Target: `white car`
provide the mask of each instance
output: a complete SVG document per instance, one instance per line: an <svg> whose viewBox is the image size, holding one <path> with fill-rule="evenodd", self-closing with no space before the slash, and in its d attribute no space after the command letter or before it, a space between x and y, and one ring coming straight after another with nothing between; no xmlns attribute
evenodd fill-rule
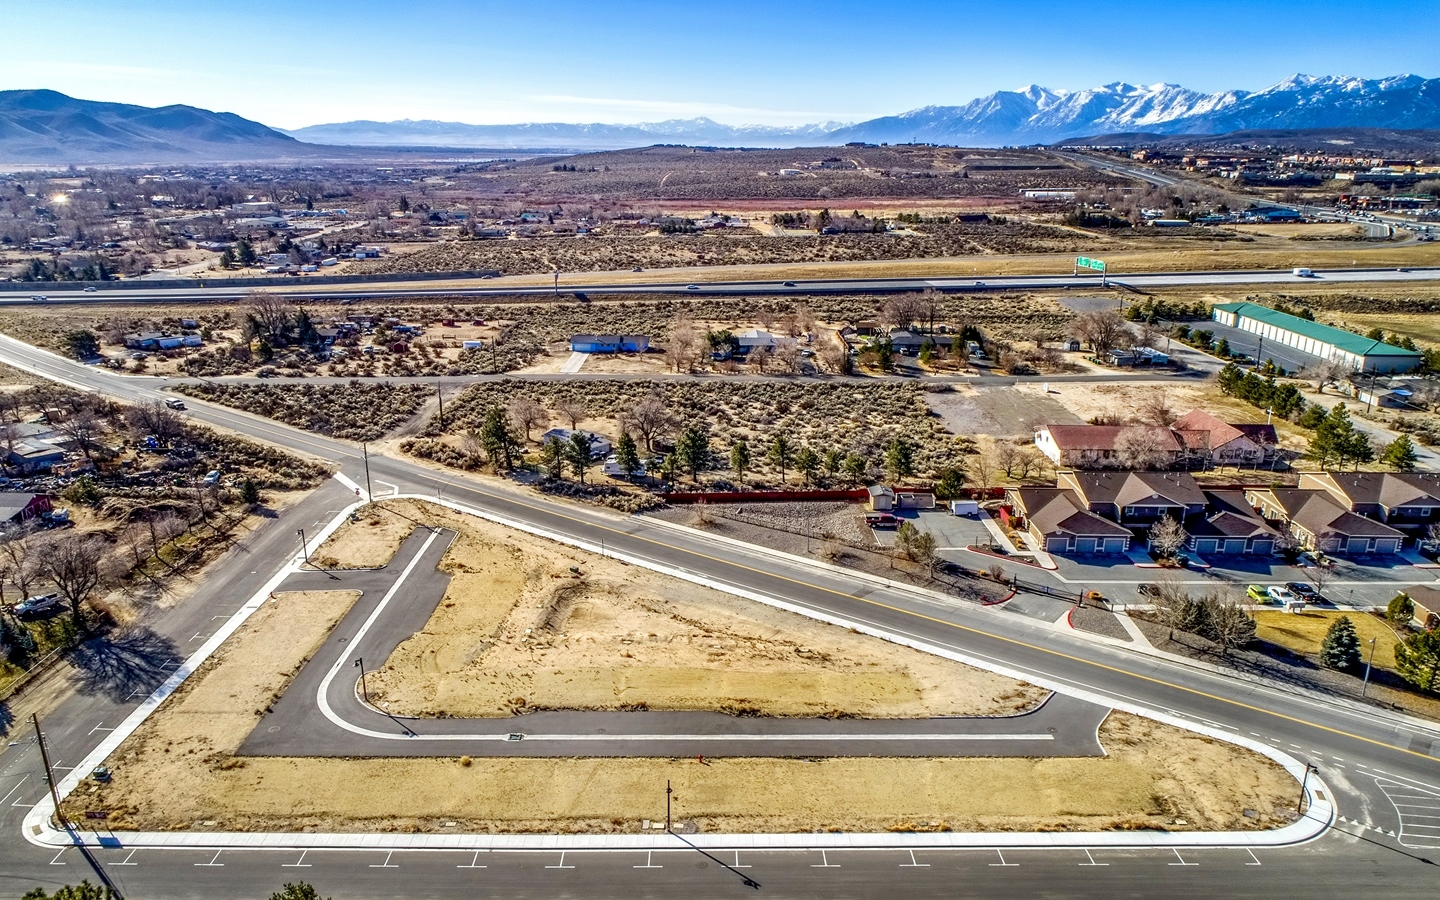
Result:
<svg viewBox="0 0 1440 900"><path fill-rule="evenodd" d="M24 616L31 615L48 610L60 604L64 600L60 593L51 593L43 595L33 596L16 605L14 611L17 616Z"/></svg>
<svg viewBox="0 0 1440 900"><path fill-rule="evenodd" d="M97 288L93 286L88 286L83 289L83 292L88 293L93 293L97 292Z"/></svg>
<svg viewBox="0 0 1440 900"><path fill-rule="evenodd" d="M1299 600L1295 594L1285 587L1276 585L1268 587L1266 590L1267 595L1278 604L1285 607L1294 602L1304 602Z"/></svg>

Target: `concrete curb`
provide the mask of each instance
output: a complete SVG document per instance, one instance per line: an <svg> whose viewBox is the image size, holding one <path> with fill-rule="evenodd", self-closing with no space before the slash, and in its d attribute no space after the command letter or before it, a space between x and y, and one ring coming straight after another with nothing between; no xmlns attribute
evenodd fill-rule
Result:
<svg viewBox="0 0 1440 900"><path fill-rule="evenodd" d="M739 587L643 559L453 501L405 493L396 497L430 502L528 533L822 621L1091 702L1144 717L1249 749L1276 762L1304 786L1310 813L1283 828L1258 832L1073 832L1000 833L705 835L688 836L702 847L730 849L803 849L957 847L1278 847L1311 841L1328 831L1337 814L1327 786L1317 775L1304 780L1305 764L1269 745L1216 728L1015 670L1009 667L836 616L827 615ZM144 848L174 847L304 849L378 849L645 850L674 848L674 843L657 836L613 835L461 835L145 832L122 833L56 829L50 821L55 809L48 795L25 814L22 833L28 842L50 848L73 846ZM99 765L267 600L271 591L300 566L298 553L194 654L56 786L62 798L72 792L95 766ZM344 523L358 503L341 511L317 536L322 542Z"/></svg>

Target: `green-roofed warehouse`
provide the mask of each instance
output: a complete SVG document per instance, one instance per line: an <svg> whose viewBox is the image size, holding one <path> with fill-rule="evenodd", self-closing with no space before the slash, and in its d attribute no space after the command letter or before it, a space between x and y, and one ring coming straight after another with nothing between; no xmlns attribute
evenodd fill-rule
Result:
<svg viewBox="0 0 1440 900"><path fill-rule="evenodd" d="M1239 302L1215 305L1212 309L1212 318L1221 324L1247 331L1316 357L1340 362L1366 373L1392 373L1407 372L1419 366L1422 360L1421 353L1291 315L1255 303Z"/></svg>

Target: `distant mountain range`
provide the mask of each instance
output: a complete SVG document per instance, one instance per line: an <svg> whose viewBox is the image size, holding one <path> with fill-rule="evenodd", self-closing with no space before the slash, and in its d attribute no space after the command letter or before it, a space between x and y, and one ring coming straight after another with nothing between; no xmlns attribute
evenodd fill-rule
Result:
<svg viewBox="0 0 1440 900"><path fill-rule="evenodd" d="M1049 143L1077 136L1124 132L1217 134L1231 131L1362 127L1398 129L1440 128L1440 80L1407 75L1375 80L1297 75L1256 93L1234 90L1211 95L1168 84L1141 86L1119 83L1082 91L1060 91L1033 85L1019 92L997 92L960 106L933 106L853 124L822 123L795 127L727 126L703 118L636 125L573 124L469 125L431 121L355 122L311 126L286 132L300 140L345 145L393 146L412 145L500 148L614 149L659 143L765 147L822 146L857 141L876 143L924 142L972 146Z"/></svg>
<svg viewBox="0 0 1440 900"><path fill-rule="evenodd" d="M192 160L197 161L251 160L312 155L316 149L266 126L230 113L218 113L179 104L158 108L82 100L49 90L0 91L0 163L27 163L50 164L89 163L110 164Z"/></svg>
<svg viewBox="0 0 1440 900"><path fill-rule="evenodd" d="M1298 131L1318 129L1440 130L1440 80L1408 75L1374 80L1296 75L1261 91L1207 94L1168 84L1138 86L1121 83L1075 92L1032 86L1021 91L993 93L960 106L932 106L858 123L820 123L789 127L724 125L705 118L632 125L537 123L509 125L472 125L434 121L352 122L312 126L283 132L233 114L180 105L155 108L80 100L49 90L0 91L0 163L61 164L131 164L192 161L253 161L357 157L381 148L390 153L418 147L583 151L666 144L742 147L827 146L850 142L885 143L925 142L966 146L1047 144L1088 135L1210 135L1241 131Z"/></svg>
<svg viewBox="0 0 1440 900"><path fill-rule="evenodd" d="M830 142L830 136L846 124L826 123L788 127L725 125L704 117L631 125L601 124L533 123L506 125L478 125L430 120L362 121L318 125L285 131L301 141L335 145L381 147L411 146L516 149L610 150L661 144L682 144L695 146L762 147L824 146Z"/></svg>

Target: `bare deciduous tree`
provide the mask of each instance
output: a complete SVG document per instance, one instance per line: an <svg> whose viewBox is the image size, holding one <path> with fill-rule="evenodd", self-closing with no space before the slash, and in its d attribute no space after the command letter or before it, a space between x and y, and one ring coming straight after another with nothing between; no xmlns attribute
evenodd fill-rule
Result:
<svg viewBox="0 0 1440 900"><path fill-rule="evenodd" d="M775 348L773 357L779 371L783 374L797 374L799 370L800 353L798 344L787 342Z"/></svg>
<svg viewBox="0 0 1440 900"><path fill-rule="evenodd" d="M77 449L83 453L87 460L93 460L93 452L97 445L97 439L102 430L101 423L95 414L87 409L82 409L57 424L57 429L74 443Z"/></svg>
<svg viewBox="0 0 1440 900"><path fill-rule="evenodd" d="M40 556L41 568L69 603L76 626L83 632L88 630L82 610L83 605L101 584L101 563L104 553L104 543L99 537L70 532L57 535L47 541Z"/></svg>
<svg viewBox="0 0 1440 900"><path fill-rule="evenodd" d="M1315 364L1305 367L1300 376L1313 383L1317 392L1322 394L1327 386L1338 384L1340 380L1354 371L1353 367L1333 360L1319 360Z"/></svg>
<svg viewBox="0 0 1440 900"><path fill-rule="evenodd" d="M1151 426L1137 426L1124 427L1116 436L1115 445L1116 460L1122 467L1137 470L1166 468L1172 461L1172 453L1166 448L1162 430Z"/></svg>
<svg viewBox="0 0 1440 900"><path fill-rule="evenodd" d="M157 400L132 406L126 411L126 419L132 430L140 437L153 435L162 445L168 445L184 434L183 419Z"/></svg>
<svg viewBox="0 0 1440 900"><path fill-rule="evenodd" d="M747 356L747 365L758 374L765 374L768 366L774 355L772 350L767 345L760 345L753 348Z"/></svg>
<svg viewBox="0 0 1440 900"><path fill-rule="evenodd" d="M571 430L577 429L579 423L588 417L588 410L585 404L577 399L566 399L557 405L557 412L563 419L569 422Z"/></svg>
<svg viewBox="0 0 1440 900"><path fill-rule="evenodd" d="M545 409L538 401L528 396L518 396L511 401L508 408L508 414L512 423L523 431L527 442L531 440L531 434L534 427L545 423L548 419L548 415Z"/></svg>
<svg viewBox="0 0 1440 900"><path fill-rule="evenodd" d="M1170 402L1166 391L1162 389L1147 392L1145 399L1141 403L1138 411L1142 420L1154 426L1167 427L1174 423L1179 417Z"/></svg>
<svg viewBox="0 0 1440 900"><path fill-rule="evenodd" d="M699 356L699 347L704 341L704 334L690 318L680 317L673 322L668 332L666 350L667 359L676 373L692 369Z"/></svg>
<svg viewBox="0 0 1440 900"><path fill-rule="evenodd" d="M934 314L934 300L920 293L898 295L887 300L882 309L881 318L883 322L897 328L910 328L919 323L927 323Z"/></svg>
<svg viewBox="0 0 1440 900"><path fill-rule="evenodd" d="M624 419L628 427L640 435L644 441L648 452L654 453L653 439L667 432L674 427L674 418L662 400L653 393L640 400Z"/></svg>
<svg viewBox="0 0 1440 900"><path fill-rule="evenodd" d="M814 332L816 327L816 319L813 313L806 304L798 304L794 311L793 318L795 329L802 335Z"/></svg>
<svg viewBox="0 0 1440 900"><path fill-rule="evenodd" d="M1130 333L1129 326L1119 312L1113 309L1086 312L1076 316L1071 322L1070 331L1073 336L1088 344L1095 355L1103 357L1111 351L1125 343Z"/></svg>
<svg viewBox="0 0 1440 900"><path fill-rule="evenodd" d="M1165 515L1149 528L1148 540L1151 547L1163 558L1172 558L1185 544L1188 538L1183 526L1174 516Z"/></svg>
<svg viewBox="0 0 1440 900"><path fill-rule="evenodd" d="M284 344L286 335L294 320L294 303L285 296L264 291L253 291L247 294L245 303L247 319L257 336L276 346Z"/></svg>

